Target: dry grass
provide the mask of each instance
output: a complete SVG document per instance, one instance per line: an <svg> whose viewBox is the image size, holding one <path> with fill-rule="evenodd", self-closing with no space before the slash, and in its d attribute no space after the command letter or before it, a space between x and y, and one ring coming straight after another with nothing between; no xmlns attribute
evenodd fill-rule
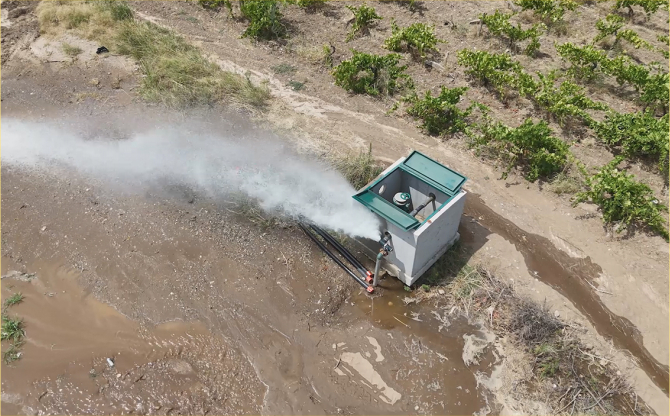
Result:
<svg viewBox="0 0 670 416"><path fill-rule="evenodd" d="M331 162L334 166L352 185L356 190L360 189L372 181L383 172L384 167L377 163L372 156L372 148L370 144L368 152L362 152L357 155L347 155L334 158Z"/></svg>
<svg viewBox="0 0 670 416"><path fill-rule="evenodd" d="M448 251L422 278L416 285L429 284L442 290L415 290L411 297L406 299L406 303L429 300L438 301L443 309L459 312L472 320L481 322L502 337L506 337L513 348L521 352L521 359L533 364L532 369L525 375L514 381L517 390L547 404L552 414L651 414L650 410L637 399L632 389L609 360L604 360L581 343L579 333L556 317L547 307L517 294L512 286L497 277L481 265L473 266L467 264L467 248L457 244Z"/></svg>
<svg viewBox="0 0 670 416"><path fill-rule="evenodd" d="M202 54L200 50L175 33L151 23L134 20L131 9L124 2L110 1L88 2L75 1L71 2L50 1L41 3L37 11L42 33L56 36L68 30L73 30L78 34L106 45L111 45L115 52L132 57L138 62L145 76L142 81L140 93L145 99L174 107L183 107L195 105L209 105L223 101L230 101L254 107L263 107L271 96L266 85L254 86L249 79L220 69L216 64L207 60Z"/></svg>
<svg viewBox="0 0 670 416"><path fill-rule="evenodd" d="M568 173L559 173L552 179L549 185L549 189L553 192L560 195L563 194L574 194L578 192L582 189L582 185L579 179L573 176Z"/></svg>
<svg viewBox="0 0 670 416"><path fill-rule="evenodd" d="M65 54L71 57L75 57L82 53L83 51L81 48L65 43L62 44L62 49Z"/></svg>

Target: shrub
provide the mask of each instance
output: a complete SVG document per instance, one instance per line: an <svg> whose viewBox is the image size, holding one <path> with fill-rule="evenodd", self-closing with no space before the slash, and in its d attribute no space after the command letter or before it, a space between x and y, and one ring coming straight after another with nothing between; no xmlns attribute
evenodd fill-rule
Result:
<svg viewBox="0 0 670 416"><path fill-rule="evenodd" d="M366 33L374 22L383 18L376 13L375 8L369 7L364 4L357 8L352 6L346 6L354 15L354 19L351 30L346 39L347 42L353 39L358 33Z"/></svg>
<svg viewBox="0 0 670 416"><path fill-rule="evenodd" d="M667 73L662 73L649 76L643 85L640 97L640 101L644 104L646 108L651 108L655 109L660 108L664 114L667 114L669 105L670 94L669 77Z"/></svg>
<svg viewBox="0 0 670 416"><path fill-rule="evenodd" d="M73 46L67 43L63 43L62 45L62 49L65 54L69 56L74 57L82 53L84 51L80 48L75 46Z"/></svg>
<svg viewBox="0 0 670 416"><path fill-rule="evenodd" d="M486 25L489 32L497 36L503 36L508 37L510 49L516 51L518 50L517 42L522 42L531 39L524 52L531 57L540 47L539 36L546 27L544 24L535 24L529 29L523 31L518 23L516 27L508 21L514 15L502 13L496 9L494 15L484 14L479 17L483 24Z"/></svg>
<svg viewBox="0 0 670 416"><path fill-rule="evenodd" d="M590 202L596 204L601 209L604 223L610 225L617 222L621 224L617 229L619 233L631 224L638 226L645 226L663 236L668 241L667 223L661 214L662 211L667 211L667 207L659 202L654 196L652 190L646 185L635 180L633 175L616 168L623 160L623 156L618 156L594 175L586 178L588 190L577 194L573 201L573 205L583 202Z"/></svg>
<svg viewBox="0 0 670 416"><path fill-rule="evenodd" d="M412 85L411 80L405 72L406 66L397 66L401 58L399 54L390 54L382 56L364 53L353 50L353 57L340 63L333 71L336 85L340 86L347 90L358 94L365 93L376 97L381 94L392 95L401 90Z"/></svg>
<svg viewBox="0 0 670 416"><path fill-rule="evenodd" d="M524 10L533 10L534 14L541 17L546 23L555 23L562 20L566 11L572 11L576 9L578 5L575 1L569 0L516 0L513 2Z"/></svg>
<svg viewBox="0 0 670 416"><path fill-rule="evenodd" d="M387 39L384 43L384 47L392 51L399 52L403 50L403 46L407 49L413 48L417 50L421 58L425 58L425 52L432 51L436 51L436 46L438 42L444 42L436 37L434 33L434 27L421 23L415 23L401 30L393 21L392 26L392 36Z"/></svg>
<svg viewBox="0 0 670 416"><path fill-rule="evenodd" d="M506 178L509 172L515 167L521 168L525 178L533 183L539 178L546 178L563 170L567 162L568 146L559 139L555 137L545 121L540 121L535 125L531 119L527 119L519 128L511 128L499 123L494 124L488 123L479 127L481 134L474 137L472 144L480 154L484 149L491 155L500 159L507 165L501 177Z"/></svg>
<svg viewBox="0 0 670 416"><path fill-rule="evenodd" d="M297 0L297 5L302 8L307 10L308 11L313 11L324 5L327 0Z"/></svg>
<svg viewBox="0 0 670 416"><path fill-rule="evenodd" d="M519 63L515 61L507 54L494 54L484 51L473 51L465 49L458 52L458 63L468 68L465 72L470 76L482 82L485 87L490 88L494 88L502 97L508 87L509 88L515 79L515 73L521 71L521 67Z"/></svg>
<svg viewBox="0 0 670 416"><path fill-rule="evenodd" d="M625 157L652 157L658 160L659 169L667 175L669 131L670 127L667 114L660 119L655 118L650 112L646 112L623 114L610 112L603 122L592 122L592 127L599 140L611 147L620 148Z"/></svg>
<svg viewBox="0 0 670 416"><path fill-rule="evenodd" d="M573 66L566 71L569 75L588 80L595 78L602 69L602 65L608 61L607 54L591 45L580 47L568 42L561 45L556 45L557 51L563 60L570 62Z"/></svg>
<svg viewBox="0 0 670 416"><path fill-rule="evenodd" d="M426 91L425 96L421 99L415 94L406 100L412 105L406 110L408 114L422 121L421 128L431 135L442 135L448 133L464 132L467 126L467 119L475 108L485 108L481 104L475 103L464 110L459 109L457 105L461 100L462 95L469 89L466 87L459 87L450 89L442 85L440 95L433 97L430 91Z"/></svg>
<svg viewBox="0 0 670 416"><path fill-rule="evenodd" d="M222 8L220 7L225 6L228 11L230 16L233 17L233 10L231 0L198 0L198 3L204 8L212 10L216 10Z"/></svg>
<svg viewBox="0 0 670 416"><path fill-rule="evenodd" d="M245 0L240 3L240 9L243 16L249 20L249 25L242 36L245 37L251 37L255 39L271 39L285 36L286 29L281 21L282 15L279 9L279 5L277 1L269 0Z"/></svg>
<svg viewBox="0 0 670 416"><path fill-rule="evenodd" d="M594 43L613 35L615 36L615 45L622 39L627 41L633 45L637 50L641 47L648 49L652 49L652 46L641 38L639 36L636 32L630 29L621 30L625 20L620 16L611 14L606 17L605 20L601 19L596 22L596 27L600 33L593 40Z"/></svg>
<svg viewBox="0 0 670 416"><path fill-rule="evenodd" d="M553 71L546 75L538 73L539 81L537 85L537 90L530 94L529 98L542 108L555 117L557 121L562 124L567 118L580 119L588 124L592 119L585 110L599 110L603 111L609 109L605 104L596 102L588 98L584 89L570 81L563 81L557 88L555 82L557 78L557 73Z"/></svg>
<svg viewBox="0 0 670 416"><path fill-rule="evenodd" d="M669 41L669 37L666 35L659 35L658 37L657 35L657 40L664 43L666 45L662 48L657 49L661 52L665 59L669 59L670 55L668 47L670 45Z"/></svg>
<svg viewBox="0 0 670 416"><path fill-rule="evenodd" d="M647 15L650 15L662 8L668 9L668 0L617 0L613 10L617 10L621 8L628 8L630 16L633 12L632 6L638 6L642 7Z"/></svg>

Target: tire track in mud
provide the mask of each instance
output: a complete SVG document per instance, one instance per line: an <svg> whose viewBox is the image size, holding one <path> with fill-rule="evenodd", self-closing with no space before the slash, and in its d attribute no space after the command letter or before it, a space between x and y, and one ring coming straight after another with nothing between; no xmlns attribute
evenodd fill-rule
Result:
<svg viewBox="0 0 670 416"><path fill-rule="evenodd" d="M466 201L464 215L471 217L491 232L499 235L512 244L523 256L528 270L534 272L537 278L567 298L590 321L601 336L611 339L617 348L626 350L632 354L638 362L639 366L664 393L668 396L670 383L668 367L657 361L643 345L643 337L637 328L626 318L613 314L603 303L595 291L589 285L593 285L602 271L601 267L591 261L590 257L574 258L565 252L560 250L547 238L526 232L494 211L485 204L478 194L470 192ZM474 229L469 221L465 221L462 226L474 233L481 232Z"/></svg>

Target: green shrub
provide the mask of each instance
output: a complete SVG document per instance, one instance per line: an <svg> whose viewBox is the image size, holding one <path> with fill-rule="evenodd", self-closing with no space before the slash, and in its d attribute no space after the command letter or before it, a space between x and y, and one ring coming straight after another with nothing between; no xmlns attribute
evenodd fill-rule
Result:
<svg viewBox="0 0 670 416"><path fill-rule="evenodd" d="M648 49L652 49L652 46L641 38L639 36L636 32L630 29L621 30L624 24L624 19L618 15L610 14L605 19L601 19L596 22L596 27L600 33L593 40L594 43L613 35L615 36L614 46L622 39L627 41L633 45L637 50L641 47Z"/></svg>
<svg viewBox="0 0 670 416"><path fill-rule="evenodd" d="M376 97L381 94L392 95L399 91L412 85L411 78L404 72L407 66L397 66L401 58L399 54L390 54L382 56L364 53L353 50L353 57L340 63L332 72L335 79L335 83L348 91L359 94L365 93Z"/></svg>
<svg viewBox="0 0 670 416"><path fill-rule="evenodd" d="M506 178L509 172L516 167L520 169L527 180L533 182L540 178L547 178L563 170L567 162L568 150L568 145L554 136L551 130L545 121L540 121L535 125L531 119L527 119L519 128L510 128L501 123L489 123L479 126L480 134L474 137L472 144L480 154L484 151L490 155L501 160L506 166L502 176Z"/></svg>
<svg viewBox="0 0 670 416"><path fill-rule="evenodd" d="M307 10L308 11L312 11L317 9L325 4L327 0L297 0L297 5L302 8Z"/></svg>
<svg viewBox="0 0 670 416"><path fill-rule="evenodd" d="M578 5L575 1L571 0L514 0L514 3L519 6L524 10L533 10L534 14L541 17L546 23L554 23L562 20L566 11L574 11Z"/></svg>
<svg viewBox="0 0 670 416"><path fill-rule="evenodd" d="M505 90L509 88L516 78L515 74L521 70L520 64L512 59L508 54L494 54L484 51L474 51L465 49L458 52L458 64L467 67L466 74L482 82L485 87L494 89L503 97Z"/></svg>
<svg viewBox="0 0 670 416"><path fill-rule="evenodd" d="M585 89L568 80L561 82L557 88L556 85L557 73L553 71L546 75L538 73L539 81L537 84L537 90L527 97L549 113L553 115L559 123L563 124L568 119L580 119L588 124L592 121L591 116L584 110L599 110L603 111L609 109L605 104L596 102L587 97Z"/></svg>
<svg viewBox="0 0 670 416"><path fill-rule="evenodd" d="M665 115L668 113L670 94L669 78L668 73L662 73L649 76L643 86L641 91L640 100L645 106L646 108L661 109Z"/></svg>
<svg viewBox="0 0 670 416"><path fill-rule="evenodd" d="M628 225L646 226L668 240L668 234L667 223L660 212L667 211L667 207L659 202L654 196L652 190L646 185L635 180L633 175L616 168L623 160L623 156L618 156L594 175L586 178L588 190L577 194L573 201L573 205L583 202L590 202L598 205L602 212L604 223L609 225L618 222L622 225L616 232L621 232Z"/></svg>
<svg viewBox="0 0 670 416"><path fill-rule="evenodd" d="M651 112L630 113L624 114L609 112L603 122L592 122L592 127L598 139L609 146L615 148L620 149L625 157L652 157L658 160L659 169L667 175L669 132L670 127L667 114L658 120Z"/></svg>
<svg viewBox="0 0 670 416"><path fill-rule="evenodd" d="M666 60L670 58L670 55L668 47L670 45L669 41L669 37L666 35L659 35L658 37L657 35L657 40L664 43L666 45L662 48L658 48L658 51L663 55Z"/></svg>
<svg viewBox="0 0 670 416"><path fill-rule="evenodd" d="M434 27L421 23L415 23L405 28L400 29L393 21L392 26L392 35L384 43L384 47L392 51L399 52L404 48L408 50L412 48L417 50L421 58L425 57L426 52L431 51L436 51L436 45L440 42L444 42L436 37L434 33Z"/></svg>
<svg viewBox="0 0 670 416"><path fill-rule="evenodd" d="M570 75L587 80L594 79L602 70L602 65L608 61L607 54L591 45L580 47L568 42L561 45L556 45L557 51L563 60L571 63L572 67L566 72Z"/></svg>
<svg viewBox="0 0 670 416"><path fill-rule="evenodd" d="M430 91L426 91L425 96L420 99L416 94L405 100L411 104L406 113L422 121L421 128L431 135L441 135L449 133L464 132L467 126L467 119L475 108L485 108L481 104L475 103L464 110L459 109L457 105L461 100L462 95L469 89L466 87L459 87L450 89L442 85L440 95L433 97Z"/></svg>
<svg viewBox="0 0 670 416"><path fill-rule="evenodd" d="M613 10L617 10L621 8L628 8L630 16L633 12L632 6L638 6L642 7L647 15L650 15L662 8L668 9L668 0L617 0Z"/></svg>
<svg viewBox="0 0 670 416"><path fill-rule="evenodd" d="M223 5L227 9L231 18L233 15L233 10L231 0L198 0L198 3L204 8L212 10L216 10L221 8Z"/></svg>
<svg viewBox="0 0 670 416"><path fill-rule="evenodd" d="M506 14L496 10L494 14L482 14L479 18L482 22L493 35L500 36L504 36L508 38L510 49L516 51L519 49L517 43L527 40L531 40L524 51L527 55L532 56L540 48L539 38L540 34L547 28L543 23L533 25L530 29L522 30L519 24L515 26L508 21L514 14Z"/></svg>
<svg viewBox="0 0 670 416"><path fill-rule="evenodd" d="M372 24L377 20L383 19L376 13L375 9L364 4L357 8L349 5L345 6L354 14L354 19L351 30L346 39L347 42L353 39L358 34L367 32Z"/></svg>
<svg viewBox="0 0 670 416"><path fill-rule="evenodd" d="M240 9L243 16L249 20L249 25L242 36L245 37L251 37L255 39L270 39L283 37L287 31L281 21L282 15L279 9L279 2L270 0L245 0L240 3Z"/></svg>

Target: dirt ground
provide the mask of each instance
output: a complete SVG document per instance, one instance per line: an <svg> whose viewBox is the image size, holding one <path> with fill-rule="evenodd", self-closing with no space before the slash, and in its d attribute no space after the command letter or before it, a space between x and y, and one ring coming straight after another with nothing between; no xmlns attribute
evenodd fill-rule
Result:
<svg viewBox="0 0 670 416"><path fill-rule="evenodd" d="M115 193L97 182L66 170L46 173L3 166L2 275L14 270L35 274L35 279L3 278L2 296L21 291L27 298L12 311L25 318L28 336L21 360L2 367L3 413L271 413L542 413L543 404L510 397L504 381L512 372L514 352L472 324L454 318L446 331L428 306L402 304L403 288L390 277L382 283L381 296L368 298L297 229L262 229L226 209L221 203L177 190L139 195ZM256 44L238 37L244 25L188 2L139 2L131 4L138 16L179 31L225 69L250 74L255 82L268 79L274 98L265 113L213 109L177 113L141 103L135 92L140 78L135 64L119 56L98 57L93 52L98 45L78 38L50 39L39 35L33 3L3 1L2 6L2 110L6 118L59 121L92 131L112 129L120 135L176 119L197 119L222 132L250 131L252 124L274 131L300 151L319 153L358 151L371 143L376 157L390 163L415 148L467 175L468 202L460 231L466 245L473 249L472 262L482 262L513 283L518 291L542 302L583 332L583 342L617 365L630 379L638 395L659 414L668 414L668 245L660 238L639 233L625 239L607 236L592 206L571 207L567 200L514 177L498 181L499 172L475 158L456 141L444 142L421 134L411 120L385 115L387 103L347 94L334 85L326 70L309 62L316 39L335 44L338 58L346 56L348 48L369 45L370 37L343 44L349 12L339 3L313 15L291 8L286 15L294 31L289 44ZM496 5L482 2L427 3L420 20L435 23L439 35L449 40L444 67L455 67L455 52L466 45L482 47L493 42L477 37L468 22ZM404 24L419 17L396 4L379 4L376 10L386 18L370 36L379 43L389 32L391 16ZM440 79L416 64L409 69L426 87L468 85L457 71ZM465 365L462 352L471 336L486 340L485 354L479 364ZM290 76L273 74L272 66L289 62L299 69L290 77L305 83L306 89L297 93L285 84ZM86 50L76 61L58 55L63 40ZM635 165L635 170L661 194L663 180ZM580 19L595 20L600 4L582 11ZM607 160L602 148L583 150L598 161ZM654 20L640 23L640 32L664 24ZM324 27L334 27L325 38L318 31ZM455 21L457 29L450 29L442 20ZM474 89L488 106L486 93Z"/></svg>

